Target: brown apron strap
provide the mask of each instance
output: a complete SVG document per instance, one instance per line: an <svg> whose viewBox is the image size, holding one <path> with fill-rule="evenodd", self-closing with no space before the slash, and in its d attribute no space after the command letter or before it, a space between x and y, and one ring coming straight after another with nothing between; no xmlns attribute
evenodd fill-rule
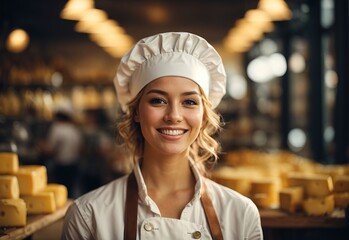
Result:
<svg viewBox="0 0 349 240"><path fill-rule="evenodd" d="M208 193L207 188L205 182L205 180L203 180L203 193L201 197L201 201L203 205L205 213L209 226L213 240L223 240L223 237L218 218L216 214L215 210L213 206L212 201Z"/></svg>
<svg viewBox="0 0 349 240"><path fill-rule="evenodd" d="M125 217L124 240L136 240L137 228L137 224L138 202L138 187L134 172L133 172L129 175L127 185L127 191L125 207Z"/></svg>
<svg viewBox="0 0 349 240"><path fill-rule="evenodd" d="M127 189L126 201L125 212L125 219L124 240L135 240L137 232L137 222L138 200L138 187L136 179L133 172L128 176ZM214 208L210 197L209 197L207 189L204 180L203 185L204 190L201 197L201 201L203 205L205 213L213 240L223 240L223 238L219 222Z"/></svg>

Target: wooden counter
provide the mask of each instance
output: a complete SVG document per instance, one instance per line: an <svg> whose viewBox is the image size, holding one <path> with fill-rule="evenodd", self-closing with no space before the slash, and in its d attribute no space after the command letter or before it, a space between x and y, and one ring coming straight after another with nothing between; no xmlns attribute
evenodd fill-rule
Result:
<svg viewBox="0 0 349 240"><path fill-rule="evenodd" d="M17 227L7 228L1 227L0 230L0 240L12 240L23 239L31 235L37 231L47 226L64 217L65 214L69 206L72 202L73 201L68 201L66 205L60 208L53 213L49 214L32 215L28 215L27 218L27 225L23 227Z"/></svg>
<svg viewBox="0 0 349 240"><path fill-rule="evenodd" d="M278 209L259 209L261 217L262 227L267 228L299 228L297 229L306 228L342 228L349 227L349 224L346 219L344 210L335 210L331 215L325 216L308 216L304 214L306 213L301 213L289 214Z"/></svg>

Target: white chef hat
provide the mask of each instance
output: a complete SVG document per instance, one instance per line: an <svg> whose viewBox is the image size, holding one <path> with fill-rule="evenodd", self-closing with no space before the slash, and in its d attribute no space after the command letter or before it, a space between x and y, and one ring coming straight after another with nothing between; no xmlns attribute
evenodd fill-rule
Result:
<svg viewBox="0 0 349 240"><path fill-rule="evenodd" d="M220 56L217 52L206 40L201 37L191 33L181 32L170 32L159 34L142 39L121 59L114 81L119 102L125 112L127 108L126 105L150 82L158 78L166 76L175 76L184 77L194 81L199 85L212 104L213 108L217 106L225 93L226 83L226 76L224 67Z"/></svg>

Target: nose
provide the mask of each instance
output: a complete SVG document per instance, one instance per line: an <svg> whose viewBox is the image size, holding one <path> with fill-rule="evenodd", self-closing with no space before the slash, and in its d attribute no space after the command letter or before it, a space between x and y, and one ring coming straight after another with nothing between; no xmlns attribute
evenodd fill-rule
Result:
<svg viewBox="0 0 349 240"><path fill-rule="evenodd" d="M166 110L166 113L164 117L164 121L170 123L178 123L182 121L183 119L183 118L180 106L179 106L176 104L171 104L170 106L169 104Z"/></svg>

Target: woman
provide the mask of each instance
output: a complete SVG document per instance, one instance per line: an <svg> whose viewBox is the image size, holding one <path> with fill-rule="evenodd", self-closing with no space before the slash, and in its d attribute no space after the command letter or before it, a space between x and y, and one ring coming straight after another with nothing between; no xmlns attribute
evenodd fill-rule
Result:
<svg viewBox="0 0 349 240"><path fill-rule="evenodd" d="M141 40L122 58L114 81L121 106L126 114L118 126L120 133L129 149L133 152L134 166L133 172L77 199L67 212L63 233L63 239L207 239L263 239L258 210L252 201L232 190L219 185L204 177L206 163L216 162L219 145L212 136L220 127L219 116L213 110L218 104L225 93L225 71L220 57L213 47L202 38L194 34L179 32L169 32L155 35Z"/></svg>

